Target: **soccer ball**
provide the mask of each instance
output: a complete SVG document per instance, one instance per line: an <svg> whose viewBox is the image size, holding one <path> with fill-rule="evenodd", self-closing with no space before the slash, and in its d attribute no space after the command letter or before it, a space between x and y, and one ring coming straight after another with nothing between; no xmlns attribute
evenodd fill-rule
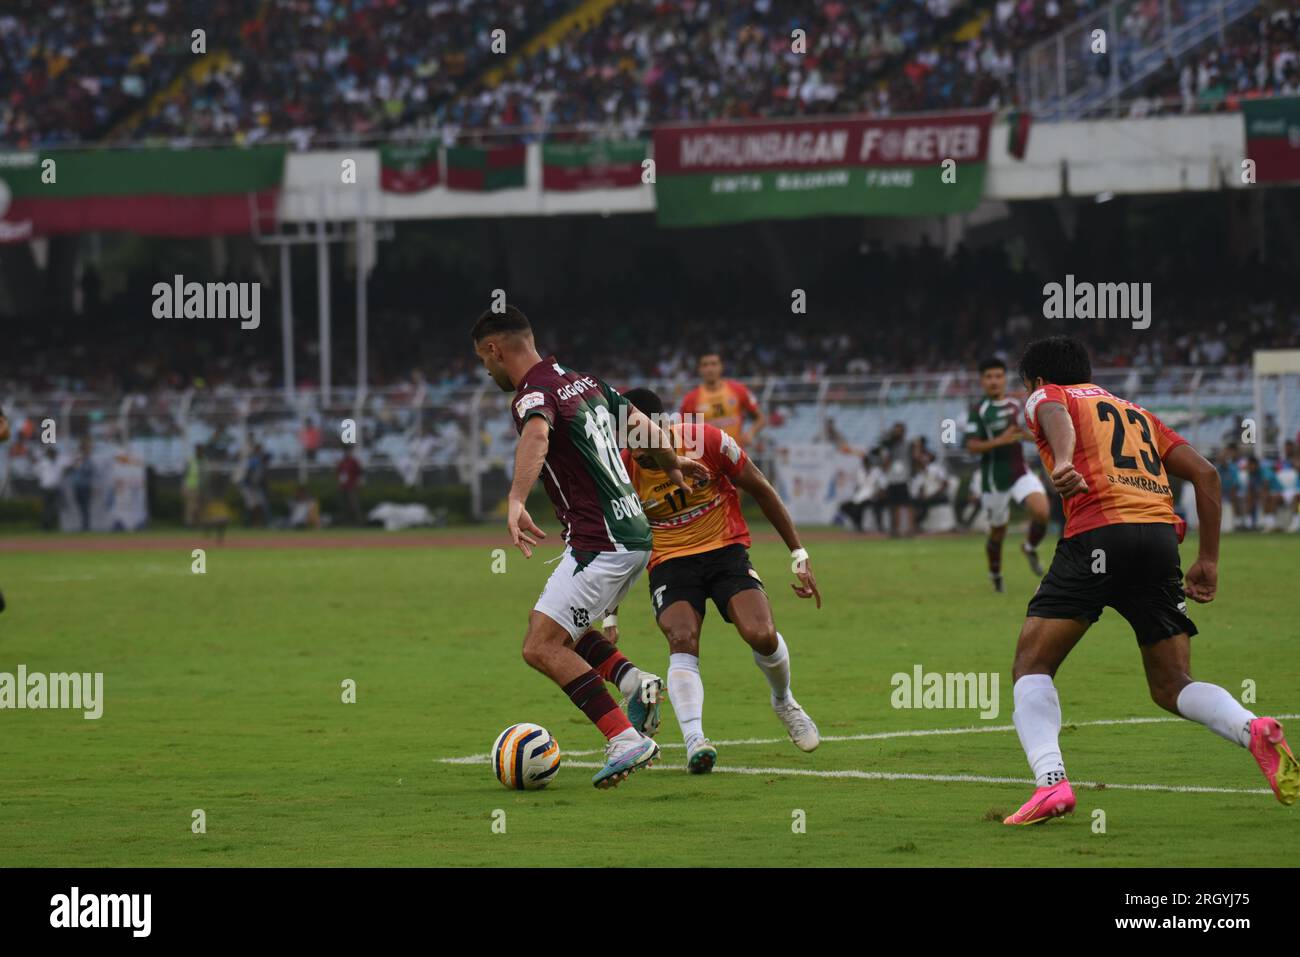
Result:
<svg viewBox="0 0 1300 957"><path fill-rule="evenodd" d="M562 760L559 745L547 730L536 724L520 723L507 728L496 740L491 754L494 773L502 785L509 789L538 790L547 786L554 778Z"/></svg>

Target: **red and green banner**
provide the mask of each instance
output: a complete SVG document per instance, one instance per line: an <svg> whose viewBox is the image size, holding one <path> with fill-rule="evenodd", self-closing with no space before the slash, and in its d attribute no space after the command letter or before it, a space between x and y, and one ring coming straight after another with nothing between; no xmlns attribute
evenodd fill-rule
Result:
<svg viewBox="0 0 1300 957"><path fill-rule="evenodd" d="M642 164L647 154L647 142L639 140L625 141L606 141L587 143L546 143L543 147L543 189L551 191L574 191L594 189L634 187L641 184Z"/></svg>
<svg viewBox="0 0 1300 957"><path fill-rule="evenodd" d="M285 166L285 148L279 147L182 150L59 150L0 153L0 242L24 241L33 237L94 231L125 231L148 235L187 237L249 233L256 217L263 228L273 225Z"/></svg>
<svg viewBox="0 0 1300 957"><path fill-rule="evenodd" d="M438 144L434 142L417 144L385 145L380 148L380 175L381 189L386 192L407 194L425 191L437 185L440 181Z"/></svg>
<svg viewBox="0 0 1300 957"><path fill-rule="evenodd" d="M485 148L477 147L449 147L446 152L447 174L447 185L449 189L482 192L525 186L525 171L526 149L523 145Z"/></svg>
<svg viewBox="0 0 1300 957"><path fill-rule="evenodd" d="M1008 154L1017 160L1023 161L1026 154L1030 129L1032 122L1032 116L1029 112L1021 111L1014 111L1009 114L1007 122L1008 128L1008 137L1007 148Z"/></svg>
<svg viewBox="0 0 1300 957"><path fill-rule="evenodd" d="M932 216L971 210L983 195L991 112L945 115L660 128L654 134L658 222L664 226L699 226L767 219L830 216Z"/></svg>
<svg viewBox="0 0 1300 957"><path fill-rule="evenodd" d="M1255 182L1260 183L1293 182L1300 181L1300 97L1243 100L1241 104L1245 122L1247 158L1255 162Z"/></svg>

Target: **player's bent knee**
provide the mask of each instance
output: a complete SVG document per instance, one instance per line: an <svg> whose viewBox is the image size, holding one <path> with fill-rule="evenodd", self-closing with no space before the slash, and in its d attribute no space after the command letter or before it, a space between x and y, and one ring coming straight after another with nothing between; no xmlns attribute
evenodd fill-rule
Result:
<svg viewBox="0 0 1300 957"><path fill-rule="evenodd" d="M670 654L688 654L698 656L699 652L699 629L687 623L673 623L665 624L661 622L661 627L669 646Z"/></svg>
<svg viewBox="0 0 1300 957"><path fill-rule="evenodd" d="M1180 675L1172 675L1149 681L1149 690L1153 702L1163 709L1176 715L1180 714L1177 704L1181 692L1190 682L1186 676Z"/></svg>
<svg viewBox="0 0 1300 957"><path fill-rule="evenodd" d="M778 646L776 628L768 621L767 623L745 627L739 627L738 630L741 636L752 649L760 654L769 655L775 652Z"/></svg>
<svg viewBox="0 0 1300 957"><path fill-rule="evenodd" d="M522 656L525 662L534 669L540 671L545 671L544 666L546 658L545 649L538 643L526 641L522 649Z"/></svg>

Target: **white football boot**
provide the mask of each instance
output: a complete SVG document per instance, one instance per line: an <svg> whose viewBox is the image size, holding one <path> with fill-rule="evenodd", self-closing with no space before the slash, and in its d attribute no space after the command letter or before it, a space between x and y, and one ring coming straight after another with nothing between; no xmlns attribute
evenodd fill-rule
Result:
<svg viewBox="0 0 1300 957"><path fill-rule="evenodd" d="M772 700L772 708L785 727L793 743L802 751L811 752L818 747L820 740L818 728L806 712L790 694L779 704L773 695Z"/></svg>

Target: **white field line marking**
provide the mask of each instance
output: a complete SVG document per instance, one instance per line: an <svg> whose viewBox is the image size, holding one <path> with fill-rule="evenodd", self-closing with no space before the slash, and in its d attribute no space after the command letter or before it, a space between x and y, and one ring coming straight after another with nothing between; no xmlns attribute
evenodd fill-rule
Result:
<svg viewBox="0 0 1300 957"><path fill-rule="evenodd" d="M790 776L887 781L919 781L945 783L1013 784L1019 786L1033 786L1033 779L1010 777L877 772L854 770L823 770L768 767L762 768L726 766L718 765L710 773L725 773L762 776ZM1127 784L1092 782L1070 782L1078 789L1091 789L1216 794L1272 794L1269 788L1256 789L1152 784ZM466 765L489 764L490 758L486 755L474 755L465 757L441 759L442 763ZM598 769L603 766L600 762L578 761L566 761L564 766L587 769ZM684 770L686 769L660 763L650 770Z"/></svg>
<svg viewBox="0 0 1300 957"><path fill-rule="evenodd" d="M849 778L866 781L935 781L942 784L1015 784L1034 788L1034 780L1027 778L996 778L975 774L909 774L905 772L877 771L818 771L805 767L733 767L716 765L710 774L743 774L767 776L793 776L797 778ZM1069 781L1076 788L1099 788L1103 791L1165 791L1187 794L1271 794L1268 788L1208 788L1193 784L1107 784L1096 781ZM442 758L444 765L485 765L490 762L486 754L472 754L464 758ZM564 761L564 767L605 767L597 761ZM651 771L685 771L684 767L660 764L650 768Z"/></svg>
<svg viewBox="0 0 1300 957"><path fill-rule="evenodd" d="M1033 785L1032 779L1007 777L878 772L853 770L823 770L788 768L762 768L715 766L714 772L764 776L777 775L868 780ZM1115 784L1100 782L1070 782L1082 788L1183 793L1248 794L1270 794L1267 788L1256 789L1154 784ZM898 738L1014 731L1013 725L883 732L823 737L822 742L878 740ZM1171 717L1137 717L1062 723L1064 727L1085 727L1177 723L1186 719ZM491 763L490 753L438 759L443 764L478 765ZM712 742L720 746L759 745L785 743L786 738L751 738ZM570 767L598 769L604 765L597 762L565 761ZM598 755L599 749L564 752L565 758ZM663 743L660 748L685 748L682 743ZM1282 714L1274 716L1280 719L1300 718L1300 714ZM660 763L658 770L672 769Z"/></svg>
<svg viewBox="0 0 1300 957"><path fill-rule="evenodd" d="M912 737L956 735L1015 731L1014 725L985 725L958 728L894 731L845 735L828 735L820 738L824 742L865 741ZM1172 723L1184 723L1187 719L1172 717L1135 717L1122 719L1108 719L1063 723L1063 727L1083 727ZM787 743L788 737L774 738L756 738L725 740L711 742L716 746L765 745ZM564 751L566 757L583 757L604 753L602 749ZM684 743L666 742L659 746L666 749L684 749ZM1298 714L1283 714L1274 716L1280 719L1300 718ZM444 759L451 762L458 759Z"/></svg>

